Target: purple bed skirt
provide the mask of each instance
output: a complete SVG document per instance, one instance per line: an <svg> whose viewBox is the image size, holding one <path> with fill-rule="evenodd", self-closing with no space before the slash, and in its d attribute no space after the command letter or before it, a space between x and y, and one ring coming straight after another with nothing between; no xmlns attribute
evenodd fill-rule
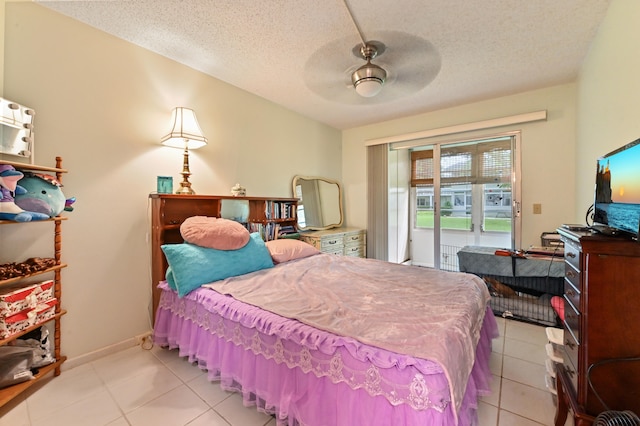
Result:
<svg viewBox="0 0 640 426"><path fill-rule="evenodd" d="M319 330L296 321L287 319L203 287L181 298L161 282L162 293L153 334L154 343L167 348L179 348L179 354L207 370L209 381L219 381L223 389L242 393L245 405L256 405L259 411L275 415L278 425L336 426L369 425L477 425L477 397L489 394L491 376L489 365L492 339L498 335L497 325L491 309L487 308L479 342L476 349L476 359L457 413L451 402L449 384L441 368L435 363L365 345L352 339Z"/></svg>

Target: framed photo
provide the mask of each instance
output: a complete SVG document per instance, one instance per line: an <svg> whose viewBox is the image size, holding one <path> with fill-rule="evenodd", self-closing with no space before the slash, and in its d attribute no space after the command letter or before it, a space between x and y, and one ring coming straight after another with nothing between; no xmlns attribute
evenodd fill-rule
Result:
<svg viewBox="0 0 640 426"><path fill-rule="evenodd" d="M173 178L170 176L158 176L157 179L157 193L160 194L172 194L173 192Z"/></svg>

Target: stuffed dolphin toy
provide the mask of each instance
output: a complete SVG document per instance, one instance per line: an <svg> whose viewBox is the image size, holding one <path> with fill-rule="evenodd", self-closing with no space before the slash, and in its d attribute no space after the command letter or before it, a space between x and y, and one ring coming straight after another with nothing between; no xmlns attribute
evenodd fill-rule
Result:
<svg viewBox="0 0 640 426"><path fill-rule="evenodd" d="M15 203L15 196L27 192L22 186L18 185L18 181L24 176L23 173L15 169L12 165L6 164L0 164L0 220L10 220L20 222L28 222L34 220L44 220L49 218L48 214L24 210Z"/></svg>

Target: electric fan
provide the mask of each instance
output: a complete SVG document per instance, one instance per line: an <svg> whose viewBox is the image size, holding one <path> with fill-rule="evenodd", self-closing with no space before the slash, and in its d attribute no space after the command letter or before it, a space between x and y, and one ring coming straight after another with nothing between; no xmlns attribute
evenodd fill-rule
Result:
<svg viewBox="0 0 640 426"><path fill-rule="evenodd" d="M605 411L597 416L594 422L594 426L640 426L640 418L634 413L630 411Z"/></svg>

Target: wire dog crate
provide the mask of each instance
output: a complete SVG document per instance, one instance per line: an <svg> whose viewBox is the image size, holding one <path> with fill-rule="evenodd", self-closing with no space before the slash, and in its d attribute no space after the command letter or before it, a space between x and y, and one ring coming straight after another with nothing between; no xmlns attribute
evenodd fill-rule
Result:
<svg viewBox="0 0 640 426"><path fill-rule="evenodd" d="M561 258L549 257L537 257L525 258L495 255L497 248L473 246L467 246L458 251L458 260L460 271L476 274L485 280L492 296L489 304L495 314L520 320L548 326L558 325L558 318L551 305L551 297L563 294L564 286L564 263Z"/></svg>
<svg viewBox="0 0 640 426"><path fill-rule="evenodd" d="M495 314L498 315L549 326L558 326L558 318L550 303L552 296L562 294L564 282L562 277L514 277L483 275L481 277L487 282L487 278L491 278L512 289L514 293L507 295L498 293L488 284L492 296L489 304Z"/></svg>

